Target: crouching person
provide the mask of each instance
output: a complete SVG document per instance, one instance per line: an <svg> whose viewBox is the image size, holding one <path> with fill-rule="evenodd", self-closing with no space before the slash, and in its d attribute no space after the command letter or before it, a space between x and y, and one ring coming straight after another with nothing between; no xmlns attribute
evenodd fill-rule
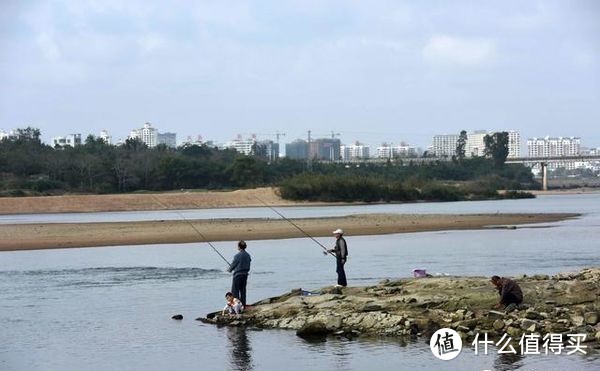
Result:
<svg viewBox="0 0 600 371"><path fill-rule="evenodd" d="M242 313L244 308L242 303L239 299L234 297L234 296L231 292L227 292L225 296L226 300L226 304L224 308L222 313L223 315L225 314L238 315Z"/></svg>
<svg viewBox="0 0 600 371"><path fill-rule="evenodd" d="M500 296L500 300L496 307L497 308L504 308L506 312L510 312L517 308L522 303L523 299L523 294L521 289L519 285L513 280L508 278L496 276L492 276L491 281L496 287Z"/></svg>

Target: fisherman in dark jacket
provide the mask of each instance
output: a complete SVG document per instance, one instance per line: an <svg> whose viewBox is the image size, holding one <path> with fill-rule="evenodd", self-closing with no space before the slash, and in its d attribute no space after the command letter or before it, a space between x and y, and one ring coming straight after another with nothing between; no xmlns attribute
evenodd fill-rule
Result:
<svg viewBox="0 0 600 371"><path fill-rule="evenodd" d="M500 296L500 300L496 307L499 308L505 307L506 310L509 311L517 306L522 303L523 299L523 294L521 289L517 283L511 279L503 277L496 276L492 276L491 281L496 287Z"/></svg>
<svg viewBox="0 0 600 371"><path fill-rule="evenodd" d="M250 268L251 260L251 256L245 251L247 246L246 242L242 240L238 244L238 248L239 252L235 255L231 264L227 271L233 272L232 286L231 291L234 297L239 298L243 306L246 306L246 289L247 279Z"/></svg>
<svg viewBox="0 0 600 371"><path fill-rule="evenodd" d="M336 240L335 248L327 251L335 254L336 260L336 271L338 275L337 286L347 287L347 282L344 267L347 259L348 253L347 245L345 240L343 237L343 229L338 229L332 232L334 233Z"/></svg>

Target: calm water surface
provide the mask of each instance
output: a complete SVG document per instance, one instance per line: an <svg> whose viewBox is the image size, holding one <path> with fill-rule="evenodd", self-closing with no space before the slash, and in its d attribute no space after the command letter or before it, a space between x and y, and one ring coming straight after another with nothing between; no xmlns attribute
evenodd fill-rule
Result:
<svg viewBox="0 0 600 371"><path fill-rule="evenodd" d="M600 369L600 355L521 356L501 357L495 354L477 356L467 348L454 361L444 362L434 358L424 340L405 342L390 339L348 340L331 339L321 343L308 343L289 331L248 331L204 325L192 319L223 306L223 294L230 287L230 276L224 272L221 259L204 244L183 244L111 247L0 253L0 370L338 370L388 369L393 370L514 370L583 370ZM503 275L550 273L600 265L600 195L572 196L548 196L532 200L424 204L282 209L291 216L340 215L367 212L457 213L539 211L583 212L583 218L550 224L551 228L522 228L515 230L456 231L357 237L347 234L351 257L346 268L352 285L372 284L384 278L407 277L414 267L425 267L432 274ZM318 246L306 239L250 241L248 251L253 255L253 271L249 279L249 301L279 294L293 288L315 289L335 282L334 262L322 255ZM214 245L227 257L235 253L235 242L221 242ZM254 217L254 209L228 209L227 212L241 212L235 217ZM185 315L181 323L169 319L176 312ZM319 238L323 244L332 244L332 239ZM104 218L103 213L89 216Z"/></svg>

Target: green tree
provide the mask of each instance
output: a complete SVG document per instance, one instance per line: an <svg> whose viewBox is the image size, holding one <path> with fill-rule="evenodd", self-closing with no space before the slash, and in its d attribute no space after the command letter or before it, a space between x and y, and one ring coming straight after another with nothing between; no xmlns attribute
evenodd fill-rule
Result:
<svg viewBox="0 0 600 371"><path fill-rule="evenodd" d="M492 158L496 167L502 167L505 162L509 152L508 147L509 137L508 132L496 132L491 135L487 135L484 137L485 149L485 155Z"/></svg>
<svg viewBox="0 0 600 371"><path fill-rule="evenodd" d="M460 163L465 157L466 149L467 137L467 133L464 129L460 133L458 141L457 139L456 150L456 157Z"/></svg>

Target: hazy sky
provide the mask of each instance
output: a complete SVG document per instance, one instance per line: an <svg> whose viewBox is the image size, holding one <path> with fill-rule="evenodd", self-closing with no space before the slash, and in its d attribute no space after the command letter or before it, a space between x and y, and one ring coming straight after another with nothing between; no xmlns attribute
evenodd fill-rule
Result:
<svg viewBox="0 0 600 371"><path fill-rule="evenodd" d="M346 144L359 138L370 144L406 141L417 146L429 146L432 135L479 129L517 129L524 139L531 136L581 136L584 146L600 146L600 1L300 1L87 1L40 1L0 0L0 128L7 130L30 125L41 129L45 139L74 132L97 134L105 128L117 139L126 137L130 130L150 121L161 131L175 131L179 141L190 135L221 141L256 132L261 139L278 130L288 133L283 142L304 136L309 128L316 137L335 131Z"/></svg>

